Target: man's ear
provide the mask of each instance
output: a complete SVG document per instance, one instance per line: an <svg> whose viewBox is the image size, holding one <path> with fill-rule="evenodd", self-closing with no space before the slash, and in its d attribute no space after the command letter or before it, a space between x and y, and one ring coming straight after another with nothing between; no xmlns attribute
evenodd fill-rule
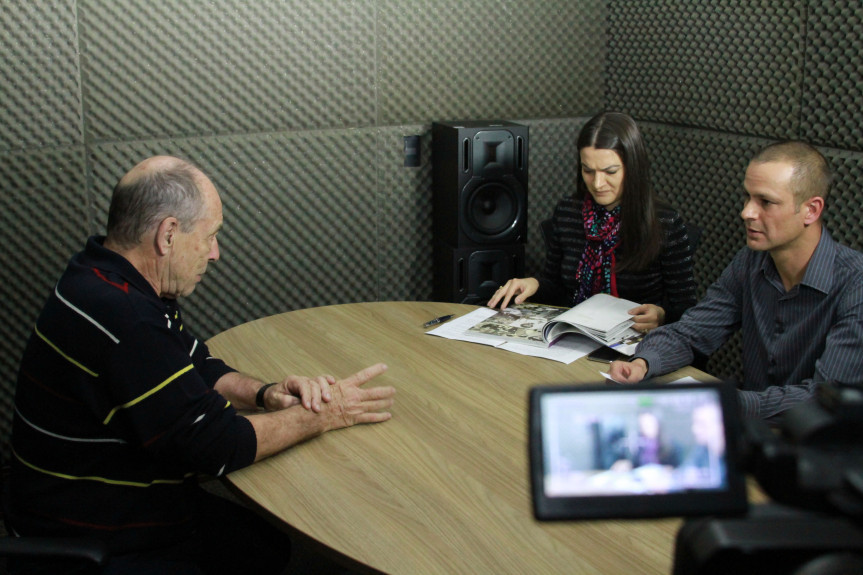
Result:
<svg viewBox="0 0 863 575"><path fill-rule="evenodd" d="M170 252L174 244L175 236L179 229L179 223L177 219L173 217L168 217L161 222L157 229L155 237L155 247L159 255L163 256Z"/></svg>
<svg viewBox="0 0 863 575"><path fill-rule="evenodd" d="M809 225L815 222L820 218L824 208L824 199L818 195L803 202L803 208L805 211L804 224Z"/></svg>

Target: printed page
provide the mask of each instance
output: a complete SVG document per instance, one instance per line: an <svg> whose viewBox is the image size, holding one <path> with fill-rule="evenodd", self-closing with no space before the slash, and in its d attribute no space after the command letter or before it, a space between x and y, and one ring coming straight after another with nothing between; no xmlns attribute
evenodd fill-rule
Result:
<svg viewBox="0 0 863 575"><path fill-rule="evenodd" d="M563 321L601 332L609 332L622 323L632 320L632 316L628 314L628 310L639 306L640 304L606 294L597 294L559 316L555 321Z"/></svg>
<svg viewBox="0 0 863 575"><path fill-rule="evenodd" d="M426 332L426 334L456 340L492 346L503 350L525 355L547 359L569 364L586 355L601 345L585 336L568 335L551 347L518 344L472 331L470 328L496 314L497 310L481 307L465 315L455 318L440 326Z"/></svg>
<svg viewBox="0 0 863 575"><path fill-rule="evenodd" d="M529 303L525 303L511 306L478 323L469 329L473 335L501 339L514 343L544 347L549 347L542 336L545 325L561 314L564 309L551 306Z"/></svg>

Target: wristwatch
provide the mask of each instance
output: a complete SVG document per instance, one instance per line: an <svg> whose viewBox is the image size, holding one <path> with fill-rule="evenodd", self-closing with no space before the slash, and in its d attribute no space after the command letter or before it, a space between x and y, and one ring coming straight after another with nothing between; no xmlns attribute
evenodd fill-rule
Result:
<svg viewBox="0 0 863 575"><path fill-rule="evenodd" d="M277 384L277 382L273 382L271 383L267 383L260 387L256 394L255 402L258 408L265 408L264 396L267 389Z"/></svg>

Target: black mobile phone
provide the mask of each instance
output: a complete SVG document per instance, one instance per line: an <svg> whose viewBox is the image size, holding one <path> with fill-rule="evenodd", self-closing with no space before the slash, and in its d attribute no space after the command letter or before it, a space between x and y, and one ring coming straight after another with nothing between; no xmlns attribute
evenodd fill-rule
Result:
<svg viewBox="0 0 863 575"><path fill-rule="evenodd" d="M611 348L610 347L602 346L588 354L587 358L592 361L604 363L610 363L616 360L623 359L627 359L626 355Z"/></svg>

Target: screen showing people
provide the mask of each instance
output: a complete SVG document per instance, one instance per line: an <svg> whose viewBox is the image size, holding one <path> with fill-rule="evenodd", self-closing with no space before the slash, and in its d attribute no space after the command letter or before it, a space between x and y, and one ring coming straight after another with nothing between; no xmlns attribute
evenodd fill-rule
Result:
<svg viewBox="0 0 863 575"><path fill-rule="evenodd" d="M722 407L718 389L691 389L669 386L663 389L638 390L631 388L617 390L547 393L541 397L543 486L546 497L564 497L677 493L693 490L721 490L727 487L726 449Z"/></svg>

